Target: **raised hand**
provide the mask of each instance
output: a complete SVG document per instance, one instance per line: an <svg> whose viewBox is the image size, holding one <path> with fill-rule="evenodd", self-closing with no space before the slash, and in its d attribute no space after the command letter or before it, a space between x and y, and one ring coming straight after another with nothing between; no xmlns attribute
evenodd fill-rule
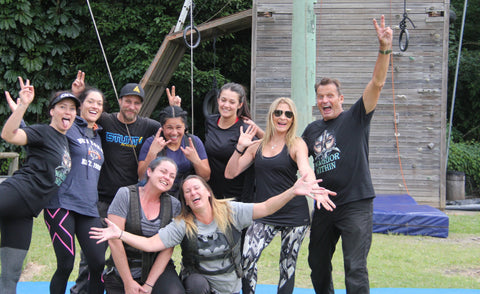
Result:
<svg viewBox="0 0 480 294"><path fill-rule="evenodd" d="M165 146L171 142L171 140L166 141L164 137L162 135L161 137L162 129L163 128L159 128L150 147L149 151L153 152L155 155L155 156L166 147Z"/></svg>
<svg viewBox="0 0 480 294"><path fill-rule="evenodd" d="M385 27L385 18L383 14L381 17L380 26L377 22L376 19L373 19L373 23L375 28L380 45L381 49L383 50L387 50L392 48L393 36L393 30L389 27Z"/></svg>
<svg viewBox="0 0 480 294"><path fill-rule="evenodd" d="M8 91L5 91L5 94L7 102L11 111L14 112L17 106L17 103L19 103L19 98L17 98L17 102L15 102Z"/></svg>
<svg viewBox="0 0 480 294"><path fill-rule="evenodd" d="M247 148L248 147L253 143L253 139L257 131L258 127L254 124L253 125L249 125L246 131L244 133L243 129L243 126L240 126L240 134L237 145L239 147L243 147Z"/></svg>
<svg viewBox="0 0 480 294"><path fill-rule="evenodd" d="M35 95L34 89L33 85L30 85L30 81L27 79L25 83L21 77L18 77L21 89L19 93L19 97L17 101L16 107L23 105L27 106L32 102ZM7 100L8 102L8 98L7 96ZM9 104L10 106L10 101Z"/></svg>
<svg viewBox="0 0 480 294"><path fill-rule="evenodd" d="M77 73L77 75L76 79L72 82L71 89L73 95L78 96L81 92L85 90L85 72L83 72L79 70Z"/></svg>
<svg viewBox="0 0 480 294"><path fill-rule="evenodd" d="M175 95L175 86L172 86L172 90L170 92L170 89L166 88L166 91L170 107L171 106L176 106L181 107L181 97Z"/></svg>
<svg viewBox="0 0 480 294"><path fill-rule="evenodd" d="M193 142L192 137L188 137L189 143L189 145L184 148L181 145L180 147L185 156L189 161L193 163L198 162L202 161L201 160L197 152Z"/></svg>

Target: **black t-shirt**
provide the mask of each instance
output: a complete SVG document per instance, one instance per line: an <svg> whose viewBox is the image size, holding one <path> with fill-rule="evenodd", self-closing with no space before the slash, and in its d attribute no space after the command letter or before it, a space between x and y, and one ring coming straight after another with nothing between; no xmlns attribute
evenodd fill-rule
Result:
<svg viewBox="0 0 480 294"><path fill-rule="evenodd" d="M71 161L67 139L65 135L59 132L49 125L38 124L23 128L27 136L26 155L26 162L12 176L2 183L12 185L19 192L19 196L23 198L26 204L36 217L48 202L52 196L56 195L59 187L65 179L71 168Z"/></svg>
<svg viewBox="0 0 480 294"><path fill-rule="evenodd" d="M291 157L286 144L280 153L272 157L266 157L262 156L260 147L255 156L255 170L256 184L255 203L260 203L287 190L296 182L298 167L296 163ZM270 225L291 226L299 226L308 225L310 221L309 214L308 204L305 196L297 196L292 199L284 206L272 215L256 220Z"/></svg>
<svg viewBox="0 0 480 294"><path fill-rule="evenodd" d="M336 118L328 121L320 120L313 122L307 126L302 136L307 144L309 151L314 160L314 170L317 178L324 180L319 184L328 189L336 192L337 196L331 197L335 204L339 205L363 199L372 198L376 196L372 184L368 161L369 145L368 141L370 128L370 123L373 116L373 111L367 115L366 113L362 97L348 110L343 112Z"/></svg>
<svg viewBox="0 0 480 294"><path fill-rule="evenodd" d="M224 176L226 166L235 149L240 133L240 126L243 126L244 131L248 128L248 124L244 123L240 118L234 125L226 129L220 128L217 123L220 117L218 114L208 117L206 121L205 146L211 170L210 180L208 182L217 198L235 198L239 201L244 202L252 202L254 182L254 170L252 165L245 171L233 179L226 179Z"/></svg>
<svg viewBox="0 0 480 294"><path fill-rule="evenodd" d="M159 122L145 117L138 117L134 123L128 124L128 132L126 125L117 119L117 113L103 113L97 123L104 128L100 133L102 140L102 146L105 159L100 174L98 186L99 200L110 203L113 199L117 191L120 187L138 183L138 165L137 158L144 141L149 137L155 134L161 126Z"/></svg>

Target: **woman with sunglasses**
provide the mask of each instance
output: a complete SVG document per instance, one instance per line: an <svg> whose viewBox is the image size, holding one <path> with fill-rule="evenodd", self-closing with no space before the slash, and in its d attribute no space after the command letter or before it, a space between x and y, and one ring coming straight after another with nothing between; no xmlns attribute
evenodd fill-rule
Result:
<svg viewBox="0 0 480 294"><path fill-rule="evenodd" d="M219 293L240 293L241 287L241 278L240 255L239 239L241 230L251 224L253 219L264 217L275 212L297 195L303 195L308 194L317 199L333 193L317 186L318 180L306 182L306 176L301 177L290 187L285 191L261 203L246 203L236 202L224 199L216 199L211 189L204 179L196 175L191 175L184 180L180 195L182 206L181 214L173 221L165 227L159 230L157 234L149 238L139 236L126 232L107 219L108 228L91 228L91 238L96 239L100 242L107 240L118 242L122 241L134 247L144 251L154 252L181 244L183 257L181 275L186 292L194 294Z"/></svg>
<svg viewBox="0 0 480 294"><path fill-rule="evenodd" d="M253 164L255 168L255 175L256 191L254 199L256 203L264 201L293 185L297 177L297 171L308 180L315 179L314 173L309 164L307 146L301 138L296 136L297 120L296 107L291 99L282 97L276 99L270 106L267 118L267 125L264 139L257 141L251 141L256 131L254 127L248 127L245 132L241 129L239 138L235 150L227 165L225 172L226 178L233 178ZM308 204L305 197L295 197L282 208L272 215L257 220L247 229L243 252L243 265L244 273L242 289L244 293L255 293L257 277L257 262L264 248L266 248L276 234L281 231L280 272L280 277L278 287L278 293L292 293L294 287L295 269L298 252L310 222ZM328 210L332 210L334 206L327 194L323 196L316 205L322 205Z"/></svg>
<svg viewBox="0 0 480 294"><path fill-rule="evenodd" d="M33 223L33 217L37 217L46 204L57 192L59 187L65 179L71 168L71 161L67 138L65 135L74 122L77 108L80 104L79 100L72 94L68 92L57 92L51 99L48 107L51 120L49 124L36 124L25 127L21 126L23 117L34 98L34 88L27 79L25 83L19 76L21 90L16 104L11 98L8 92L5 92L12 113L5 123L1 135L2 139L9 143L20 146L26 146L26 160L22 167L11 176L0 184L0 221L1 237L0 254L1 260L0 293L16 293L16 287L21 274L22 266L31 242Z"/></svg>

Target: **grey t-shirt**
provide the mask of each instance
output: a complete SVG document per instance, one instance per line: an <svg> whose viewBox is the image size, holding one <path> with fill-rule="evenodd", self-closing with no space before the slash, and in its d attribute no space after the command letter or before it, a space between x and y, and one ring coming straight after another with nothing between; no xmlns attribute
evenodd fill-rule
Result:
<svg viewBox="0 0 480 294"><path fill-rule="evenodd" d="M205 256L216 254L220 251L225 251L229 249L229 245L225 238L219 238L221 235L215 220L208 224L204 224L195 220L198 227L198 239L202 241L202 246L199 246L198 254ZM232 293L239 292L241 288L241 280L237 276L236 272L215 275L205 275L212 289L217 293ZM180 244L185 236L186 232L185 224L183 220L179 221L175 220L167 226L159 230L158 234L164 245L168 248ZM253 223L253 203L241 203L232 201L230 202L233 213L233 225L239 231ZM230 260L226 259L219 264L219 261L201 261L200 266L210 271L222 269L230 265Z"/></svg>
<svg viewBox="0 0 480 294"><path fill-rule="evenodd" d="M130 192L128 187L121 187L118 191L110 206L108 210L108 214L112 214L126 219L127 217L130 206ZM141 225L143 236L149 237L155 235L158 231L161 225L161 217L159 216L152 220L147 219L142 208L140 206L141 214ZM170 196L172 201L172 216L175 217L180 213L181 209L181 204L179 200L172 196ZM139 278L141 275L141 268L131 268L132 278Z"/></svg>

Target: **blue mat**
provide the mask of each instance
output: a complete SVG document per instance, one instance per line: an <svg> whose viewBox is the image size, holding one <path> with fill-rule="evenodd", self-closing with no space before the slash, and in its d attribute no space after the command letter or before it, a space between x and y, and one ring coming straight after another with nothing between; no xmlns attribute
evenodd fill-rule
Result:
<svg viewBox="0 0 480 294"><path fill-rule="evenodd" d="M480 294L480 290L474 289L428 289L406 288L375 288L371 290L371 294ZM49 294L49 282L19 282L17 288L17 294ZM277 285L266 285L262 284L257 286L256 294L265 294L276 293ZM314 289L295 288L293 294L315 294ZM339 290L335 290L335 294L347 294L343 288ZM67 289L73 286L75 282L68 282ZM70 294L69 290L67 290L65 294Z"/></svg>
<svg viewBox="0 0 480 294"><path fill-rule="evenodd" d="M406 194L399 195L379 195L374 199L373 228L373 233L389 233L409 235L420 235L445 238L448 237L449 219L447 215L441 211L433 207L426 205L418 205L412 197Z"/></svg>

